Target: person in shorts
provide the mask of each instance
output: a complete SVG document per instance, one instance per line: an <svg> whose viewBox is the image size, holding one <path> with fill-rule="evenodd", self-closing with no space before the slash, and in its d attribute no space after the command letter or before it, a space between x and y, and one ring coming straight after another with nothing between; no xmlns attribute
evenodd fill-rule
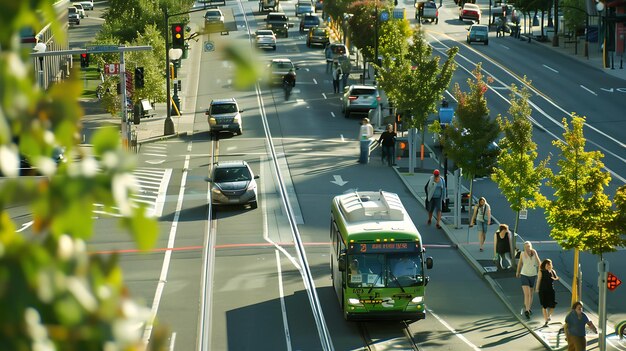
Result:
<svg viewBox="0 0 626 351"><path fill-rule="evenodd" d="M538 268L541 263L537 251L532 247L532 243L527 240L524 244L524 249L520 254L520 258L517 267L516 275L520 280L524 296L524 302L523 313L527 320L530 320L530 316L532 313L531 309L533 300L533 287L535 286L538 273Z"/></svg>

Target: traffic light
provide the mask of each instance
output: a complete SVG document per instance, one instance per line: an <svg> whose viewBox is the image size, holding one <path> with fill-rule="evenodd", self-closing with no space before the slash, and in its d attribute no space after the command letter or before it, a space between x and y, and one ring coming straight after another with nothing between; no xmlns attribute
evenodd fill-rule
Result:
<svg viewBox="0 0 626 351"><path fill-rule="evenodd" d="M178 23L180 24L173 24L171 25L172 37L172 47L176 49L184 49L184 28L183 24Z"/></svg>
<svg viewBox="0 0 626 351"><path fill-rule="evenodd" d="M90 54L88 53L81 53L80 56L81 68L85 68L89 67L89 58Z"/></svg>
<svg viewBox="0 0 626 351"><path fill-rule="evenodd" d="M144 68L142 67L136 67L134 71L135 83L135 88L143 88L144 86Z"/></svg>

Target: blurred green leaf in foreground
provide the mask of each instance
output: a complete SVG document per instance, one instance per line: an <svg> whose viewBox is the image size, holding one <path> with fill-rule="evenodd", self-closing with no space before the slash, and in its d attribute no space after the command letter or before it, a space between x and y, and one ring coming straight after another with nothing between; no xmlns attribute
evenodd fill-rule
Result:
<svg viewBox="0 0 626 351"><path fill-rule="evenodd" d="M27 1L2 1L0 40L0 172L5 176L0 179L0 350L20 351L25 350L143 350L142 332L146 323L151 320L148 309L135 303L129 296L116 255L92 255L87 252L86 243L93 235L93 212L95 203L104 205L105 210L117 209L122 215L119 223L135 241L140 249L152 248L158 237L156 220L146 217L144 209L129 202L130 194L137 189L132 174L134 163L132 155L121 149L119 133L116 129L103 129L94 137L92 150L88 155L76 147L83 113L77 101L81 93L81 83L72 79L54 84L44 92L35 83L32 70L33 59L20 49L19 31L26 27L36 28L35 33L49 22L58 41L66 35L55 22L56 16L51 0L32 0ZM23 216L32 220L28 235L19 231L8 212L21 209ZM17 176L21 154L42 176ZM156 329L150 344L150 350L164 350L164 330ZM65 162L55 163L49 155L57 147L65 148Z"/></svg>

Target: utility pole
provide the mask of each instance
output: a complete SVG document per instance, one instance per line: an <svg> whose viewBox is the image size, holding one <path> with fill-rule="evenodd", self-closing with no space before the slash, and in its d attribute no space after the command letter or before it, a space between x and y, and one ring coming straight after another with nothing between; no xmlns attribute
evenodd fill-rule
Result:
<svg viewBox="0 0 626 351"><path fill-rule="evenodd" d="M607 284L607 279L609 266L609 262L602 259L598 264L598 274L599 272L598 280L599 296L598 311L599 317L598 315L599 332L598 341L599 351L606 351L606 306Z"/></svg>

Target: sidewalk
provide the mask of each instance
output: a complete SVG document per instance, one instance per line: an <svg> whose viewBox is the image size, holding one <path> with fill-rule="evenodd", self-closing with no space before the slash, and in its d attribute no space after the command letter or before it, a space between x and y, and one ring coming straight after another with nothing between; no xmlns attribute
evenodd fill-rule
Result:
<svg viewBox="0 0 626 351"><path fill-rule="evenodd" d="M476 228L471 228L468 232L467 220L458 228L454 228L452 211L442 215L442 229L446 235L476 271L480 275L489 283L493 290L512 313L548 350L561 350L567 347L565 337L561 330L566 314L570 311L571 289L563 279L554 284L558 304L547 327L543 327L544 321L539 303L538 297L535 292L533 303L533 315L529 321L522 315L523 295L519 279L515 277L515 271L498 271L493 259L493 233L499 223L496 216L491 219L496 223L491 226L488 233L484 251L480 253ZM397 167L393 168L413 196L423 205L425 201L424 186L435 168L439 168L435 159L424 159L424 169L418 169L413 173L408 173L408 158L403 158L397 161ZM596 312L597 306L587 304L585 310L596 326L599 326ZM597 334L589 334L587 340L589 345L597 345ZM454 177L448 173L448 189L451 199L454 191L449 181ZM521 249L524 242L518 237L516 246ZM607 323L608 334L615 330ZM462 218L468 218L467 210L461 214ZM468 192L466 188L462 188L461 192Z"/></svg>

